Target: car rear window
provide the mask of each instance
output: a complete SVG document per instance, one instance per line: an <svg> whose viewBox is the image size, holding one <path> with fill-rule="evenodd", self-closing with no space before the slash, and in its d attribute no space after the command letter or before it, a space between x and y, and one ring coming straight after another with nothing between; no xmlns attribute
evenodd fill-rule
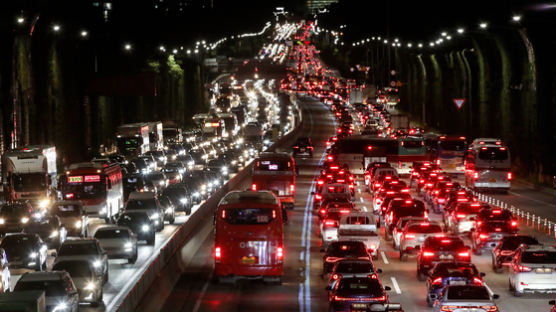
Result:
<svg viewBox="0 0 556 312"><path fill-rule="evenodd" d="M360 261L362 262L342 262L338 263L335 273L350 273L354 274L361 273L374 272L374 270L373 266L371 262L365 261L366 262Z"/></svg>
<svg viewBox="0 0 556 312"><path fill-rule="evenodd" d="M225 219L228 224L237 225L261 225L268 224L275 218L276 212L274 209L266 208L234 208L232 209L226 209L222 212L224 215Z"/></svg>
<svg viewBox="0 0 556 312"><path fill-rule="evenodd" d="M60 217L67 217L80 216L82 213L81 208L79 205L73 204L57 204L52 207L52 212Z"/></svg>
<svg viewBox="0 0 556 312"><path fill-rule="evenodd" d="M464 140L449 140L445 141L443 140L438 142L439 147L444 150L453 151L464 151L466 145Z"/></svg>
<svg viewBox="0 0 556 312"><path fill-rule="evenodd" d="M156 203L155 199L143 199L139 200L137 199L133 199L128 201L126 206L126 210L133 210L152 209L156 209Z"/></svg>
<svg viewBox="0 0 556 312"><path fill-rule="evenodd" d="M534 245L539 244L536 238L525 236L511 236L503 239L501 247L503 249L510 250L514 250L518 248L521 244L530 245Z"/></svg>
<svg viewBox="0 0 556 312"><path fill-rule="evenodd" d="M508 154L509 154L507 149L502 147L482 147L478 154L479 158L482 160L507 160L508 158Z"/></svg>
<svg viewBox="0 0 556 312"><path fill-rule="evenodd" d="M521 257L521 261L524 263L541 264L547 263L545 264L552 264L556 263L556 252L550 251L524 251Z"/></svg>
<svg viewBox="0 0 556 312"><path fill-rule="evenodd" d="M72 278L86 278L90 279L93 275L93 271L88 261L64 261L57 263L53 266L52 270L59 271L65 271L69 273Z"/></svg>
<svg viewBox="0 0 556 312"><path fill-rule="evenodd" d="M450 286L448 289L448 300L490 300L490 296L486 287L472 286Z"/></svg>
<svg viewBox="0 0 556 312"><path fill-rule="evenodd" d="M58 256L63 256L84 255L96 255L98 254L98 250L96 244L92 243L65 244L63 244L58 253Z"/></svg>
<svg viewBox="0 0 556 312"><path fill-rule="evenodd" d="M351 216L346 218L346 224L355 225L371 224L370 223L370 221L368 217L362 216Z"/></svg>
<svg viewBox="0 0 556 312"><path fill-rule="evenodd" d="M370 297L378 297L383 296L384 292L380 283L377 279L367 278L345 278L340 280L338 287L338 291L344 292L348 294L364 294Z"/></svg>
<svg viewBox="0 0 556 312"><path fill-rule="evenodd" d="M425 242L425 247L431 248L437 250L443 251L458 250L463 249L465 246L462 240L458 238L448 238L450 237L443 238L429 237Z"/></svg>
<svg viewBox="0 0 556 312"><path fill-rule="evenodd" d="M512 230L509 225L508 222L487 222L485 223L484 223L480 226L479 231L488 232L507 232Z"/></svg>
<svg viewBox="0 0 556 312"><path fill-rule="evenodd" d="M424 234L437 233L442 232L442 228L440 225L427 223L423 223L419 224L413 224L408 227L407 232L410 233L417 233Z"/></svg>
<svg viewBox="0 0 556 312"><path fill-rule="evenodd" d="M335 242L329 246L327 254L330 256L339 257L353 257L368 256L364 242Z"/></svg>
<svg viewBox="0 0 556 312"><path fill-rule="evenodd" d="M95 233L94 237L98 239L102 239L123 238L129 238L129 231L120 229L110 229L102 230L104 229L100 229Z"/></svg>
<svg viewBox="0 0 556 312"><path fill-rule="evenodd" d="M50 297L63 296L67 295L65 288L62 281L20 281L15 285L14 291L45 291L45 296Z"/></svg>
<svg viewBox="0 0 556 312"><path fill-rule="evenodd" d="M462 265L457 264L453 263L439 263L434 270L434 275L449 276L468 276L479 275L478 271L475 266L470 264Z"/></svg>

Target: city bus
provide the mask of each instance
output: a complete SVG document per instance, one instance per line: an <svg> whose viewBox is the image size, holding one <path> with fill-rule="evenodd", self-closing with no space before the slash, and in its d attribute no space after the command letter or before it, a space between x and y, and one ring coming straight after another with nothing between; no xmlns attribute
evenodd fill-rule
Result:
<svg viewBox="0 0 556 312"><path fill-rule="evenodd" d="M465 160L465 176L466 186L476 190L497 190L506 191L510 188L513 177L511 170L511 164L510 153L508 147L495 144L487 144L483 145L478 145L468 150Z"/></svg>
<svg viewBox="0 0 556 312"><path fill-rule="evenodd" d="M353 174L363 175L365 169L371 162L386 162L393 159L397 161L398 151L398 140L390 138L382 138L371 135L355 135L338 139L331 147L331 153L336 156L340 166L347 166Z"/></svg>
<svg viewBox="0 0 556 312"><path fill-rule="evenodd" d="M403 175L409 175L410 173L413 162L428 161L432 159L431 154L427 152L427 149L425 145L425 138L421 136L413 136L409 135L398 138L398 151L397 156L391 155L388 160L392 167L397 169L398 174Z"/></svg>
<svg viewBox="0 0 556 312"><path fill-rule="evenodd" d="M123 193L122 173L119 164L95 163L77 163L70 165L68 170L60 177L62 195L64 200L76 200L82 202L83 208L88 216L104 218L107 222L111 221L121 210L124 204Z"/></svg>
<svg viewBox="0 0 556 312"><path fill-rule="evenodd" d="M214 255L215 265L214 274L219 282L234 281L238 278L261 279L267 282L281 283L283 273L284 251L283 227L280 203L278 199L272 192L264 191L232 191L225 195L218 204L215 216L215 230Z"/></svg>
<svg viewBox="0 0 556 312"><path fill-rule="evenodd" d="M296 171L295 162L292 156L288 153L268 152L263 152L255 160L253 164L252 177L252 191L266 190L273 192L279 198L281 205L285 208L293 209L295 202L296 178Z"/></svg>
<svg viewBox="0 0 556 312"><path fill-rule="evenodd" d="M436 165L446 173L459 174L463 174L465 170L464 159L467 145L466 142L466 137L462 136L449 136L443 135L438 138L436 153Z"/></svg>

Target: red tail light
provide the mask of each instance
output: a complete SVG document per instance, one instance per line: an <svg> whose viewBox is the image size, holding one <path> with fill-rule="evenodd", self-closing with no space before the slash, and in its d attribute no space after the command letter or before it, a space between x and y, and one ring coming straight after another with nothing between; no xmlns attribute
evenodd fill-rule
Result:
<svg viewBox="0 0 556 312"><path fill-rule="evenodd" d="M336 221L334 220L325 220L324 223L325 227L328 226L334 226L336 225Z"/></svg>
<svg viewBox="0 0 556 312"><path fill-rule="evenodd" d="M460 213L456 214L456 216L457 219L462 219L466 217L466 214L463 214Z"/></svg>
<svg viewBox="0 0 556 312"><path fill-rule="evenodd" d="M489 238L489 235L487 234L480 234L479 237L481 240L485 240Z"/></svg>
<svg viewBox="0 0 556 312"><path fill-rule="evenodd" d="M341 278L343 276L339 274L333 274L331 278L334 280L337 280Z"/></svg>
<svg viewBox="0 0 556 312"><path fill-rule="evenodd" d="M479 285L483 285L484 281L481 279L477 277L473 278L473 283Z"/></svg>
<svg viewBox="0 0 556 312"><path fill-rule="evenodd" d="M432 257L436 254L434 252L428 251L424 251L423 253L423 257Z"/></svg>
<svg viewBox="0 0 556 312"><path fill-rule="evenodd" d="M479 179L479 173L478 172L474 172L473 177L475 180Z"/></svg>
<svg viewBox="0 0 556 312"><path fill-rule="evenodd" d="M334 296L334 300L337 301L355 301L353 300L360 301L367 301L371 302L378 301L384 301L386 300L386 296L383 295L383 296L371 298L358 298L346 297Z"/></svg>
<svg viewBox="0 0 556 312"><path fill-rule="evenodd" d="M324 181L322 180L318 180L317 183L317 185L324 185Z"/></svg>
<svg viewBox="0 0 556 312"><path fill-rule="evenodd" d="M531 268L526 266L516 265L514 266L516 271L521 272L530 272L531 270Z"/></svg>
<svg viewBox="0 0 556 312"><path fill-rule="evenodd" d="M226 218L226 210L222 210L221 214L221 218L224 219Z"/></svg>
<svg viewBox="0 0 556 312"><path fill-rule="evenodd" d="M352 211L349 209L341 209L340 212L342 214L348 214Z"/></svg>
<svg viewBox="0 0 556 312"><path fill-rule="evenodd" d="M321 215L323 215L327 212L326 211L325 209L321 209L320 212Z"/></svg>
<svg viewBox="0 0 556 312"><path fill-rule="evenodd" d="M284 252L283 247L277 247L276 252L276 257L278 261L282 261L284 258Z"/></svg>
<svg viewBox="0 0 556 312"><path fill-rule="evenodd" d="M329 156L331 155L327 156L327 160L330 161L334 160L333 159L333 156Z"/></svg>
<svg viewBox="0 0 556 312"><path fill-rule="evenodd" d="M410 189L403 189L402 188L401 193L410 193Z"/></svg>
<svg viewBox="0 0 556 312"><path fill-rule="evenodd" d="M438 198L437 201L439 203L444 203L445 201L445 199L443 198Z"/></svg>
<svg viewBox="0 0 556 312"><path fill-rule="evenodd" d="M257 191L257 185L256 184L252 184L251 188L253 192L254 191Z"/></svg>
<svg viewBox="0 0 556 312"><path fill-rule="evenodd" d="M517 227L518 226L518 222L514 220L511 221L511 226L513 227Z"/></svg>
<svg viewBox="0 0 556 312"><path fill-rule="evenodd" d="M222 254L221 247L215 247L215 252L214 257L215 255L215 260L217 260L217 261L221 260L222 256Z"/></svg>
<svg viewBox="0 0 556 312"><path fill-rule="evenodd" d="M295 190L295 186L296 185L292 184L290 186L290 192L294 192Z"/></svg>
<svg viewBox="0 0 556 312"><path fill-rule="evenodd" d="M442 278L440 277L435 279L434 279L432 283L434 285L442 285Z"/></svg>
<svg viewBox="0 0 556 312"><path fill-rule="evenodd" d="M386 194L389 195L393 195L396 193L393 191L387 191Z"/></svg>
<svg viewBox="0 0 556 312"><path fill-rule="evenodd" d="M315 199L317 200L321 200L322 199L322 195L318 194L315 194Z"/></svg>
<svg viewBox="0 0 556 312"><path fill-rule="evenodd" d="M512 180L513 178L513 174L510 172L508 172L507 175L507 180Z"/></svg>
<svg viewBox="0 0 556 312"><path fill-rule="evenodd" d="M458 253L458 257L466 258L470 257L470 253L466 251L467 252L460 252Z"/></svg>
<svg viewBox="0 0 556 312"><path fill-rule="evenodd" d="M440 165L440 159L437 159L436 161L436 165Z"/></svg>
<svg viewBox="0 0 556 312"><path fill-rule="evenodd" d="M73 199L74 197L74 193L69 193L65 195L66 199Z"/></svg>

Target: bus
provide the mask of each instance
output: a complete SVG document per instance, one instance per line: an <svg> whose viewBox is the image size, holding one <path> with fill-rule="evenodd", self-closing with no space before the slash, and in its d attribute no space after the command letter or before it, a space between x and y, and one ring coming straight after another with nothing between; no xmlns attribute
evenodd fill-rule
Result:
<svg viewBox="0 0 556 312"><path fill-rule="evenodd" d="M509 190L513 176L511 169L511 164L510 153L508 147L495 144L487 144L483 145L478 145L468 150L465 160L465 178L466 186L476 190L498 190L505 191Z"/></svg>
<svg viewBox="0 0 556 312"><path fill-rule="evenodd" d="M60 179L62 196L64 200L74 200L81 201L85 212L88 216L104 218L108 223L122 210L124 202L123 197L122 173L119 164L97 163L91 163L79 163L71 164L65 173Z"/></svg>
<svg viewBox="0 0 556 312"><path fill-rule="evenodd" d="M211 116L207 118L204 121L202 128L202 133L204 137L210 137L208 138L217 137L222 137L224 132L225 132L225 123L223 119L216 116Z"/></svg>
<svg viewBox="0 0 556 312"><path fill-rule="evenodd" d="M459 174L463 174L465 171L464 159L467 145L465 136L449 136L443 135L438 138L436 153L436 165L446 173Z"/></svg>
<svg viewBox="0 0 556 312"><path fill-rule="evenodd" d="M410 173L413 162L432 160L431 154L427 152L427 149L425 145L425 138L421 136L413 136L409 135L398 138L398 151L397 156L391 155L388 160L392 167L397 169L398 174L403 175L409 175Z"/></svg>
<svg viewBox="0 0 556 312"><path fill-rule="evenodd" d="M118 127L116 135L117 141L118 152L126 156L136 156L150 151L150 147L149 126L147 123L134 123L130 124L123 124Z"/></svg>
<svg viewBox="0 0 556 312"><path fill-rule="evenodd" d="M266 191L232 191L225 195L218 204L215 216L215 234L214 257L215 263L214 274L219 282L233 281L237 278L260 278L267 282L281 283L283 273L284 253L283 227L280 203L278 199L273 193Z"/></svg>
<svg viewBox="0 0 556 312"><path fill-rule="evenodd" d="M378 137L371 135L354 135L338 139L331 147L331 153L337 157L336 159L341 166L347 166L353 174L363 175L365 169L371 162L386 162L394 157L397 161L398 149L398 141L395 139Z"/></svg>
<svg viewBox="0 0 556 312"><path fill-rule="evenodd" d="M263 152L255 160L253 164L252 177L252 185L251 187L253 191L265 190L273 192L279 199L282 207L293 209L295 204L296 176L296 170L294 158L289 153L267 152Z"/></svg>

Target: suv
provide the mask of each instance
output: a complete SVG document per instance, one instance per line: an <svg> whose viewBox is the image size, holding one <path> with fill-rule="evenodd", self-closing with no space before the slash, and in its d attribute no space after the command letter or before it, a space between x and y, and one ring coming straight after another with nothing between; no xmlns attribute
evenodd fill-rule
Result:
<svg viewBox="0 0 556 312"><path fill-rule="evenodd" d="M417 278L422 281L426 278L427 273L437 262L450 261L471 262L471 255L468 247L465 245L463 240L458 236L447 236L443 237L429 236L425 240L417 257Z"/></svg>
<svg viewBox="0 0 556 312"><path fill-rule="evenodd" d="M314 148L310 138L306 137L302 137L298 138L295 144L292 148L293 152L293 157L295 157L300 154L308 154L310 158L311 157L313 156L313 150Z"/></svg>
<svg viewBox="0 0 556 312"><path fill-rule="evenodd" d="M55 264L52 269L54 271L65 271L69 273L79 293L79 298L81 302L91 303L92 307L96 307L102 303L103 293L102 277L98 276L95 272L95 268L92 263L86 260L63 260L65 261L60 261Z"/></svg>
<svg viewBox="0 0 556 312"><path fill-rule="evenodd" d="M556 256L556 247L547 247L539 245L533 245L531 246L522 246L516 252L510 264L509 288L513 295L517 297L526 292L550 292L556 290Z"/></svg>
<svg viewBox="0 0 556 312"><path fill-rule="evenodd" d="M509 235L502 238L495 247L492 252L492 266L493 270L497 273L501 273L503 269L503 266L509 266L516 251L521 245L538 245L540 244L537 239L531 236L521 235Z"/></svg>
<svg viewBox="0 0 556 312"><path fill-rule="evenodd" d="M79 296L78 291L69 274L64 271L51 271L49 272L42 272L24 273L18 281L14 288L13 292L26 291L44 291L45 295L47 311L57 311L78 312Z"/></svg>
<svg viewBox="0 0 556 312"><path fill-rule="evenodd" d="M64 242L61 247L54 261L54 267L58 262L72 260L84 260L90 262L94 267L96 275L102 278L103 284L107 282L109 277L109 270L107 253L102 249L97 239L93 238L84 238L82 239L71 239Z"/></svg>
<svg viewBox="0 0 556 312"><path fill-rule="evenodd" d="M142 211L146 212L153 221L158 231L164 230L164 212L155 192L132 192L130 195L128 200L125 205L125 211Z"/></svg>

